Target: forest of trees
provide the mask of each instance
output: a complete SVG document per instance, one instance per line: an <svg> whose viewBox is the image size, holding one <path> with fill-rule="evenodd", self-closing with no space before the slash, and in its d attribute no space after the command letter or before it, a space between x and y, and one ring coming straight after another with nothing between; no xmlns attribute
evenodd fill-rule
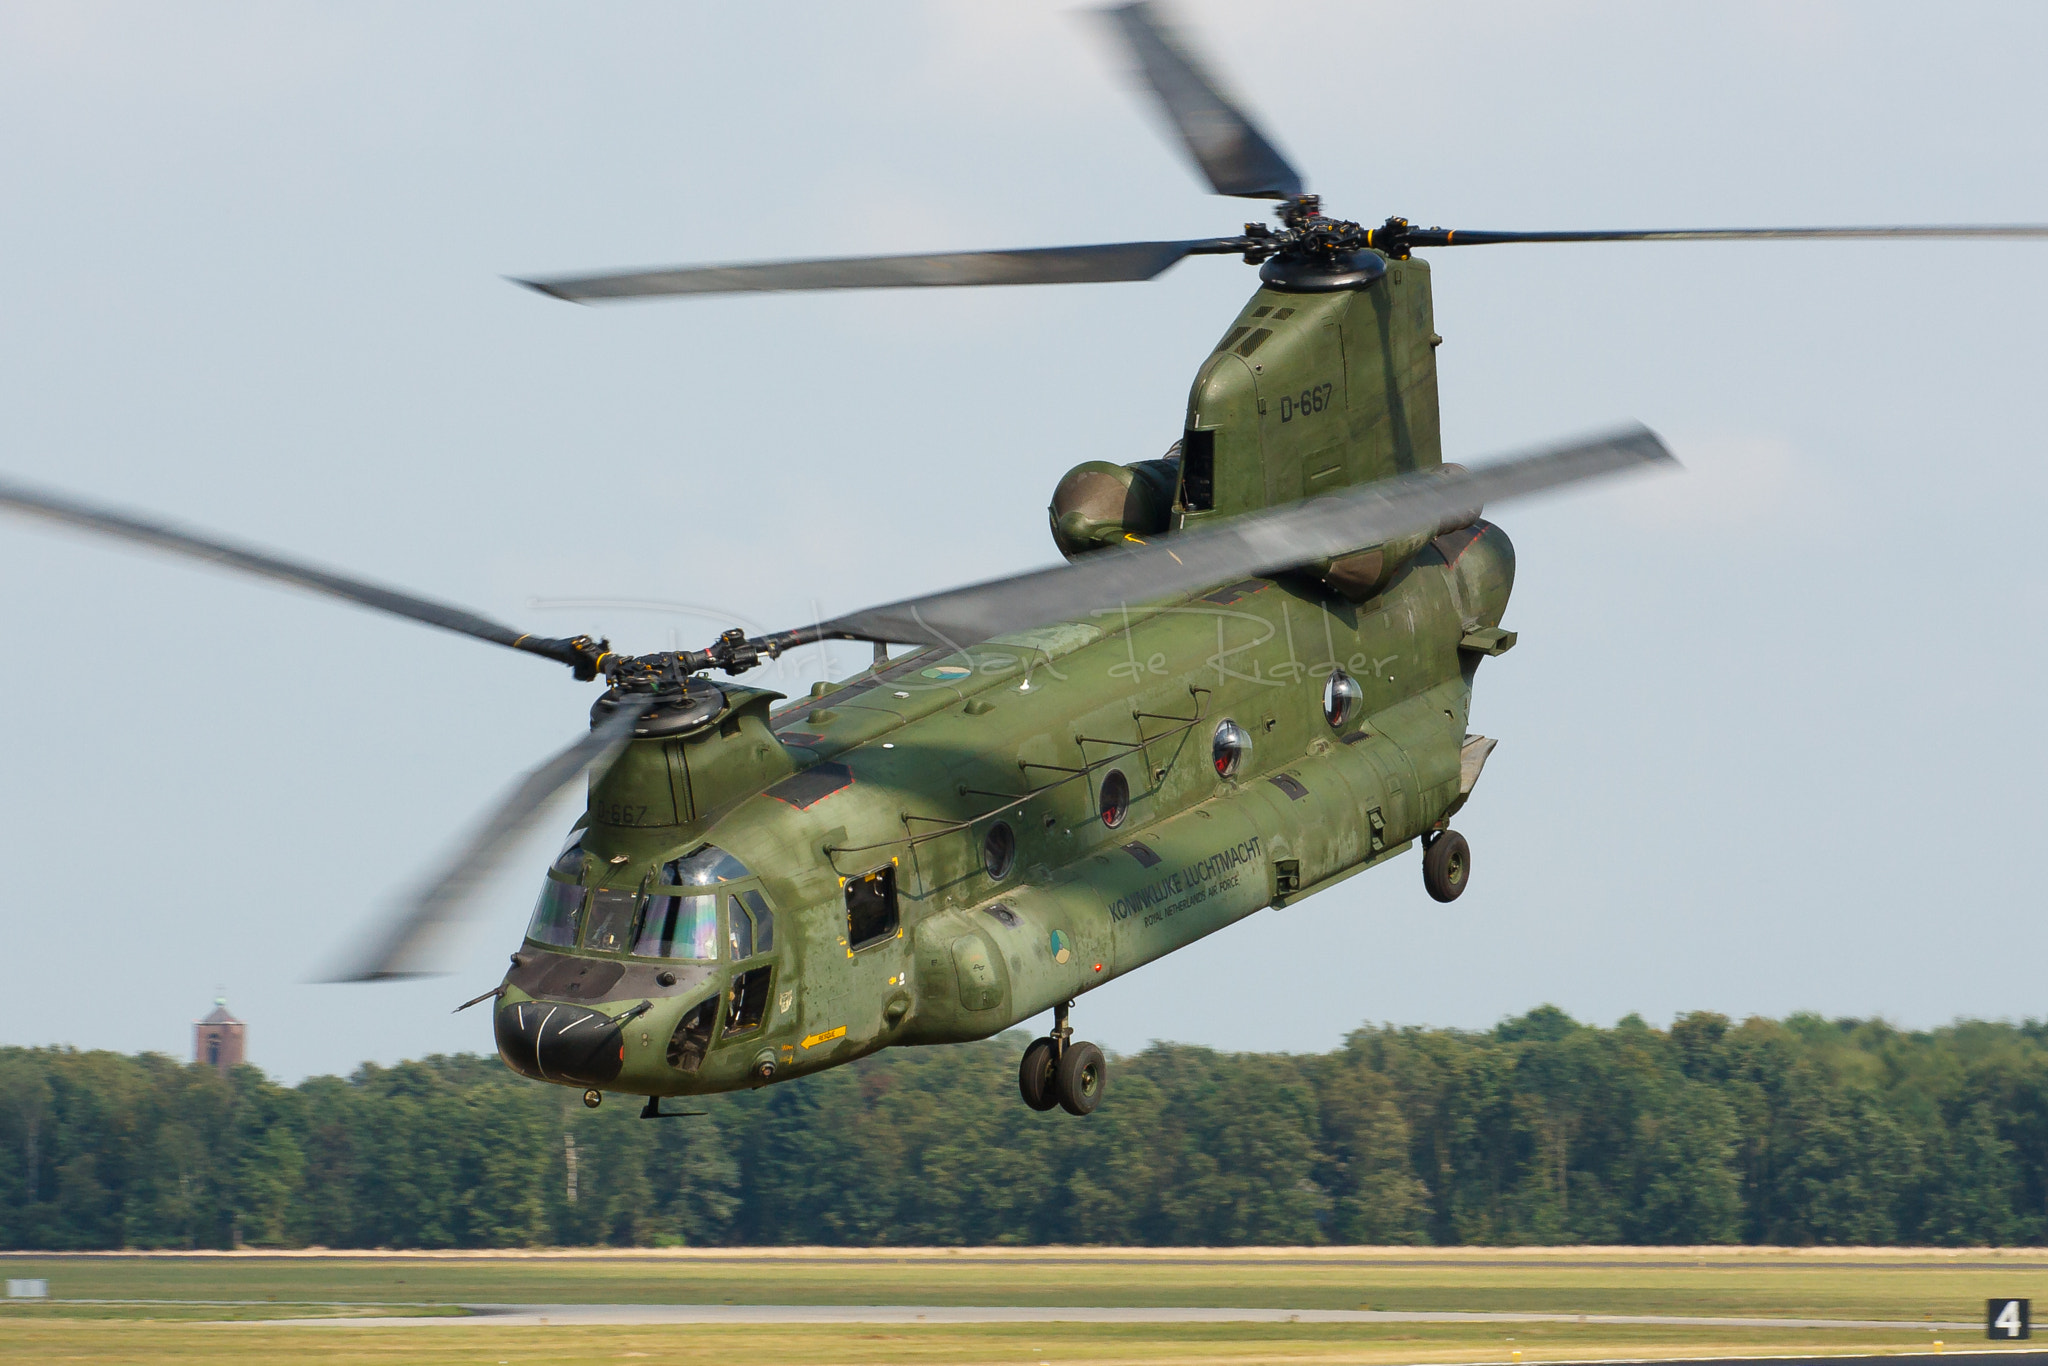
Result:
<svg viewBox="0 0 2048 1366"><path fill-rule="evenodd" d="M576 1092L519 1080L492 1057L439 1057L280 1087L249 1066L227 1078L162 1056L0 1048L0 1247L15 1249L743 1244L1881 1243L2026 1244L2048 1241L2048 1026L1969 1023L1913 1034L1875 1022L1685 1016L1663 1031L1631 1018L1608 1030L1581 1025L1547 1006L1486 1032L1366 1028L1328 1055L1232 1054L1168 1044L1115 1060L1104 1106L1087 1119L1029 1112L1015 1094L1020 1034L972 1046L894 1051L815 1077L693 1105L707 1116L643 1123L631 1097L586 1111Z"/></svg>

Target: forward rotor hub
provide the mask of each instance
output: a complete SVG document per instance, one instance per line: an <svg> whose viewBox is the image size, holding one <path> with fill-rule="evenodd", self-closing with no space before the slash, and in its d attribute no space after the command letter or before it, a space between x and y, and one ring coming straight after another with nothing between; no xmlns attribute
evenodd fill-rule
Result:
<svg viewBox="0 0 2048 1366"><path fill-rule="evenodd" d="M1289 198L1274 211L1282 226L1279 232L1260 222L1244 224L1244 258L1248 264L1260 264L1277 257L1292 257L1327 265L1369 246L1371 233L1353 222L1323 216L1318 195L1303 194Z"/></svg>
<svg viewBox="0 0 2048 1366"><path fill-rule="evenodd" d="M615 670L607 671L611 687L592 705L591 720L593 730L624 708L643 708L631 732L641 738L694 731L718 717L725 707L725 694L707 679L684 673L682 660L674 651L623 659Z"/></svg>
<svg viewBox="0 0 2048 1366"><path fill-rule="evenodd" d="M1261 266L1260 277L1266 284L1286 291L1323 292L1366 287L1385 273L1385 262L1372 252L1374 233L1354 222L1323 216L1319 196L1303 194L1286 199L1275 211L1282 225L1279 232L1263 224L1247 223L1242 238L1244 261Z"/></svg>

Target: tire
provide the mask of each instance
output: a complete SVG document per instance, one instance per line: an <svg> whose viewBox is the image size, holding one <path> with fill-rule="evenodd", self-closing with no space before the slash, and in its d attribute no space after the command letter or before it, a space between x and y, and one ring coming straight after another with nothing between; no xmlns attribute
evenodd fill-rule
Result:
<svg viewBox="0 0 2048 1366"><path fill-rule="evenodd" d="M1048 1111L1059 1103L1055 1089L1056 1058L1053 1040L1048 1037L1040 1037L1027 1046L1019 1067L1019 1088L1024 1102L1035 1111Z"/></svg>
<svg viewBox="0 0 2048 1366"><path fill-rule="evenodd" d="M1460 833L1447 830L1431 843L1424 854L1423 869L1425 886L1430 896L1440 903L1448 903L1457 899L1470 881L1471 857L1468 843Z"/></svg>
<svg viewBox="0 0 2048 1366"><path fill-rule="evenodd" d="M1101 1050L1091 1042L1072 1042L1059 1060L1056 1070L1054 1087L1059 1105L1072 1115L1081 1116L1092 1112L1099 1103L1106 1088L1107 1074L1106 1060Z"/></svg>

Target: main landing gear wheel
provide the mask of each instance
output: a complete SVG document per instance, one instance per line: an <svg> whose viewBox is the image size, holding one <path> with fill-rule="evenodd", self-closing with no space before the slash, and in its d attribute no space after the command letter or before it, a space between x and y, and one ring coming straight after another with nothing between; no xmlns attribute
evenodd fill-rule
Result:
<svg viewBox="0 0 2048 1366"><path fill-rule="evenodd" d="M1100 1048L1089 1042L1071 1043L1061 1055L1056 1068L1055 1082L1058 1104L1070 1114L1081 1116L1088 1114L1099 1104L1106 1086L1107 1074L1106 1061Z"/></svg>
<svg viewBox="0 0 2048 1366"><path fill-rule="evenodd" d="M1455 831L1446 830L1438 834L1426 844L1423 862L1423 871L1426 890L1438 902L1447 903L1455 900L1462 894L1469 880L1471 861L1469 846L1464 837Z"/></svg>
<svg viewBox="0 0 2048 1366"><path fill-rule="evenodd" d="M1020 1092L1025 1103L1035 1111L1048 1111L1061 1102L1055 1091L1055 1081L1058 1064L1058 1050L1055 1040L1049 1037L1040 1037L1027 1046L1020 1064L1019 1075Z"/></svg>
<svg viewBox="0 0 2048 1366"><path fill-rule="evenodd" d="M1091 1113L1100 1102L1107 1083L1107 1063L1101 1049L1092 1043L1073 1041L1070 1019L1071 1001L1054 1006L1054 1026L1049 1036L1036 1039L1027 1047L1019 1064L1019 1090L1026 1104L1035 1111L1048 1111L1057 1106L1078 1117Z"/></svg>

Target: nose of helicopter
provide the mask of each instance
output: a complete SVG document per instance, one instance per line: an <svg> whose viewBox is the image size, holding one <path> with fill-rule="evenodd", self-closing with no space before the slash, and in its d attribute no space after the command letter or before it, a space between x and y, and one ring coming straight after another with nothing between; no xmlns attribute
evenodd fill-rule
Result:
<svg viewBox="0 0 2048 1366"><path fill-rule="evenodd" d="M622 1068L624 1047L621 1029L605 1013L580 1006L550 1001L526 1001L502 1006L495 1015L494 1032L501 1059L515 1071L538 1080L599 1088L617 1078Z"/></svg>

